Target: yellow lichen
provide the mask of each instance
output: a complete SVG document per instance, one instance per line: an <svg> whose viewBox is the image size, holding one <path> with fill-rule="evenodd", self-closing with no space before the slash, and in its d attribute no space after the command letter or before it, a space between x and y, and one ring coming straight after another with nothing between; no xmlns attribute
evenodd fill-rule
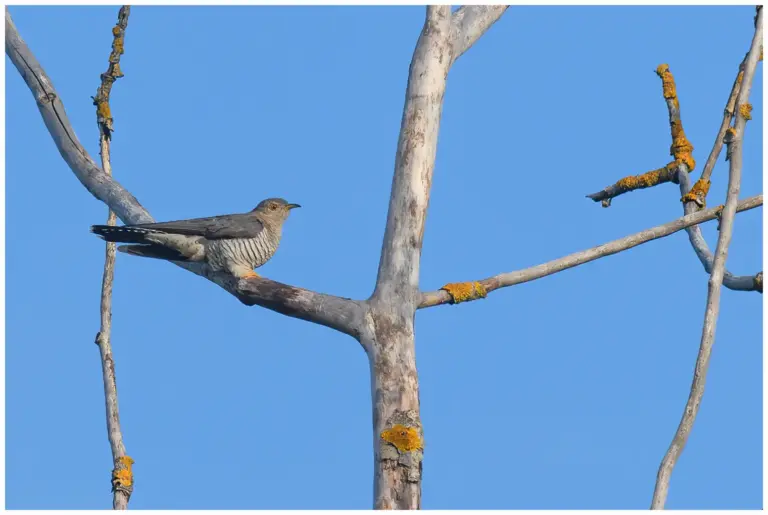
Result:
<svg viewBox="0 0 768 515"><path fill-rule="evenodd" d="M133 482L132 466L135 462L130 456L123 456L116 459L116 465L112 475L112 482L114 487L131 487Z"/></svg>
<svg viewBox="0 0 768 515"><path fill-rule="evenodd" d="M739 107L739 112L746 120L750 120L752 119L751 114L752 109L752 105L748 103L744 103L746 104L741 104Z"/></svg>
<svg viewBox="0 0 768 515"><path fill-rule="evenodd" d="M736 82L740 84L742 82L743 76L743 71L740 71L738 75L737 74Z"/></svg>
<svg viewBox="0 0 768 515"><path fill-rule="evenodd" d="M661 180L662 171L667 167L655 170L640 175L624 177L615 184L623 191L628 191L650 187L658 184Z"/></svg>
<svg viewBox="0 0 768 515"><path fill-rule="evenodd" d="M466 301L475 300L481 298L485 298L487 295L487 291L481 283L475 281L475 282L450 283L443 286L441 289L447 291L451 297L454 304Z"/></svg>
<svg viewBox="0 0 768 515"><path fill-rule="evenodd" d="M117 24L114 28L113 26L112 33L115 38L116 37L120 35L120 28Z"/></svg>
<svg viewBox="0 0 768 515"><path fill-rule="evenodd" d="M124 38L121 36L117 37L115 37L113 45L113 49L115 53L119 54L123 54L124 52Z"/></svg>
<svg viewBox="0 0 768 515"><path fill-rule="evenodd" d="M657 67L656 72L662 80L663 88L663 95L665 99L675 99L677 95L676 94L676 88L673 75L671 73L667 64L662 64Z"/></svg>
<svg viewBox="0 0 768 515"><path fill-rule="evenodd" d="M400 452L408 452L423 448L423 443L420 435L418 429L411 427L407 427L401 424L397 424L392 427L383 431L380 435L382 439L396 447Z"/></svg>
<svg viewBox="0 0 768 515"><path fill-rule="evenodd" d="M111 119L111 110L108 102L104 101L100 101L98 104L97 109L98 116L103 120L107 120Z"/></svg>
<svg viewBox="0 0 768 515"><path fill-rule="evenodd" d="M681 121L678 120L671 122L671 133L673 141L670 149L670 153L678 163L682 163L687 166L690 173L695 167L695 161L692 156L692 152L694 148L692 144L686 137Z"/></svg>
<svg viewBox="0 0 768 515"><path fill-rule="evenodd" d="M695 202L698 206L702 208L706 206L706 198L712 181L700 178L693 186L689 192L681 198L681 202L685 203L691 201Z"/></svg>

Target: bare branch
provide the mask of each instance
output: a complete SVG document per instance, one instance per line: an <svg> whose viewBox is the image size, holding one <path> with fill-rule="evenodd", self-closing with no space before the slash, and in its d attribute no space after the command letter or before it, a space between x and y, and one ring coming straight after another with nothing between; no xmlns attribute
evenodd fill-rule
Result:
<svg viewBox="0 0 768 515"><path fill-rule="evenodd" d="M735 80L724 111L723 119L714 144L706 162L701 176L692 187L689 175L685 170L677 170L677 181L679 185L685 214L691 214L706 206L706 196L709 188L711 175L722 148L725 135L733 117L735 110L736 99L741 87L747 56L739 66L739 72ZM711 274L714 260L714 256L710 250L699 226L692 226L686 229L691 244L698 258L702 264L707 274ZM752 276L736 276L727 270L724 271L723 286L735 291L756 291L762 294L762 280L758 280L758 275Z"/></svg>
<svg viewBox="0 0 768 515"><path fill-rule="evenodd" d="M704 166L701 176L701 180L709 181L715 165L723 146L723 140L726 131L730 125L735 112L735 103L740 90L744 68L748 54L747 54L739 66L739 71L733 85L724 109L723 119L711 151Z"/></svg>
<svg viewBox="0 0 768 515"><path fill-rule="evenodd" d="M731 240L740 187L742 164L742 145L748 110L742 110L741 106L747 106L753 78L761 50L762 40L762 8L758 7L755 32L746 62L742 83L737 99L737 109L739 109L734 126L734 136L729 143L730 163L728 191L725 205L722 211L719 235L712 272L708 284L708 293L700 347L696 362L691 390L680 422L671 444L660 465L651 505L651 509L663 509L667 499L672 470L676 464L686 444L696 418L703 397L708 367L715 336L716 327L719 310L720 296L728 250Z"/></svg>
<svg viewBox="0 0 768 515"><path fill-rule="evenodd" d="M686 172L692 171L695 166L695 161L692 156L693 146L686 136L684 131L680 114L680 108L674 78L667 64L658 65L656 72L662 80L663 94L668 107L669 120L672 142L670 153L675 159L662 168L637 176L631 176L621 179L617 183L587 197L595 201L601 201L603 207L610 207L612 198L628 192L653 186L664 183L677 181L677 170L682 169Z"/></svg>
<svg viewBox="0 0 768 515"><path fill-rule="evenodd" d="M612 185L607 187L600 191L586 196L594 201L600 201L603 207L610 207L612 199L626 193L637 190L655 186L659 184L675 181L677 174L678 165L674 160L663 167L638 175L624 177Z"/></svg>
<svg viewBox="0 0 768 515"><path fill-rule="evenodd" d="M150 223L155 221L138 200L96 164L79 142L65 112L63 104L50 79L18 33L9 13L6 8L6 53L27 84L36 100L43 119L62 156L76 176L91 194L104 203L126 224ZM175 263L179 266L211 280L248 305L258 305L291 316L329 327L351 335L358 334L363 315L359 302L314 292L279 283L265 278L238 280L226 274L212 272L202 264Z"/></svg>
<svg viewBox="0 0 768 515"><path fill-rule="evenodd" d="M486 294L497 289L531 281L632 248L647 242L667 236L690 226L712 220L718 217L721 208L718 207L688 215L668 223L645 230L638 233L539 265L518 271L500 274L483 280L477 281ZM457 299L448 291L443 289L423 294L418 308L426 308L448 303L456 303ZM742 201L738 204L737 211L745 211L762 205L763 201L762 195L758 195ZM485 295L475 294L466 299L457 300L471 300Z"/></svg>
<svg viewBox="0 0 768 515"><path fill-rule="evenodd" d="M100 306L100 329L95 339L100 351L105 399L108 435L114 466L112 473L113 509L126 510L133 490L132 458L128 456L124 445L120 422L115 370L111 344L111 312L115 257L115 243L106 242L106 247ZM124 38L131 6L123 6L119 11L117 24L113 29L113 43L107 72L101 75L101 81L97 95L97 119L100 135L100 151L103 170L106 175L111 176L110 143L110 134L112 130L112 120L109 107L109 101L112 84L118 78L123 76L119 67L119 62L123 49ZM115 225L116 217L113 211L108 211L107 225Z"/></svg>
<svg viewBox="0 0 768 515"><path fill-rule="evenodd" d="M451 15L451 40L453 48L453 61L457 60L466 51L504 14L508 7L503 5L486 6L477 5L463 6Z"/></svg>

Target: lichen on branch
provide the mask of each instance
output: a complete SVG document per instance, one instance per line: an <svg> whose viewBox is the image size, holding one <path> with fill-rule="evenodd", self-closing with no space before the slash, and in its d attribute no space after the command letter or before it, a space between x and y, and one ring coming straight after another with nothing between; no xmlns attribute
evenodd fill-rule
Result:
<svg viewBox="0 0 768 515"><path fill-rule="evenodd" d="M101 74L101 83L96 94L93 98L93 103L97 108L97 121L106 138L110 140L113 129L113 120L109 103L111 90L113 83L119 78L124 76L120 68L120 59L124 51L124 39L130 13L130 6L126 5L120 8L118 15L118 20L112 31L113 38L112 49L109 58L109 63L107 71Z"/></svg>
<svg viewBox="0 0 768 515"><path fill-rule="evenodd" d="M484 286L479 282L476 281L472 282L450 283L443 286L441 289L447 291L451 297L451 304L457 304L463 302L484 298L487 296L487 292Z"/></svg>
<svg viewBox="0 0 768 515"><path fill-rule="evenodd" d="M681 197L681 202L685 203L688 202L694 202L701 208L706 207L706 197L710 188L711 181L706 179L700 178L694 185L688 193Z"/></svg>

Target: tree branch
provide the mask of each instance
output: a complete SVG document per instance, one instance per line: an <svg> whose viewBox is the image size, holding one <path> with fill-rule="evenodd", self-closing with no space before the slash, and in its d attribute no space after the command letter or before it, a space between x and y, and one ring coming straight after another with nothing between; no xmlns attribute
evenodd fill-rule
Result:
<svg viewBox="0 0 768 515"><path fill-rule="evenodd" d="M531 281L611 255L659 238L665 237L690 226L712 220L718 217L721 207L717 207L691 214L668 223L651 228L632 235L542 264L522 270L500 274L477 282L481 288L475 288L475 295L470 295L471 298L457 300L473 300L497 289ZM434 292L423 293L420 301L419 308L426 308L444 304L457 302L456 295L442 289ZM762 205L763 201L763 195L758 195L744 200L738 204L737 211L746 211ZM449 286L448 290L453 289Z"/></svg>
<svg viewBox="0 0 768 515"><path fill-rule="evenodd" d="M132 471L133 459L128 456L124 445L120 422L115 370L111 344L111 318L112 294L116 245L107 241L106 247L100 306L100 329L95 339L100 351L105 399L108 435L114 466L112 472L113 509L124 510L128 508L128 502L133 491L133 476ZM130 6L123 6L119 11L117 24L113 29L114 38L107 71L101 75L101 81L97 94L97 122L100 134L100 151L103 170L106 175L111 176L110 143L110 134L112 130L112 119L110 114L109 101L112 84L123 75L120 71L119 65L120 57L123 52L125 31L127 28ZM116 217L113 211L108 211L107 225L115 225Z"/></svg>
<svg viewBox="0 0 768 515"><path fill-rule="evenodd" d="M451 17L451 37L453 57L454 62L476 42L504 13L508 7L503 5L486 6L478 5L463 6L453 13Z"/></svg>
<svg viewBox="0 0 768 515"><path fill-rule="evenodd" d="M680 112L679 101L673 76L667 64L662 64L657 67L656 73L662 79L663 93L668 108L669 120L672 142L669 152L675 159L663 167L641 175L625 177L613 185L593 194L586 196L594 201L601 201L603 207L609 207L613 198L628 192L653 186L664 183L676 181L678 170L688 173L694 169L695 161L692 156L693 146L684 133Z"/></svg>
<svg viewBox="0 0 768 515"><path fill-rule="evenodd" d="M700 178L692 187L689 175L685 170L680 169L676 172L678 181L685 214L691 214L706 206L706 196L709 189L711 175L722 148L725 135L729 127L735 111L736 98L740 90L748 53L739 67L739 72L735 80L724 111L723 119L714 144L705 164ZM708 275L712 273L714 258L702 233L700 227L692 226L686 229L693 249ZM762 277L761 273L754 276L735 276L726 269L723 278L723 286L735 291L756 291L762 294Z"/></svg>
<svg viewBox="0 0 768 515"><path fill-rule="evenodd" d="M737 99L738 112L734 127L734 134L729 143L730 165L727 198L722 212L719 236L711 275L708 282L708 293L700 346L695 366L694 375L689 396L681 420L671 443L660 465L650 509L663 509L667 498L672 471L682 453L695 421L703 397L707 373L712 350L719 311L720 296L728 250L731 240L740 187L742 164L742 152L743 136L746 125L748 110L742 110L748 103L753 77L761 51L762 39L762 8L758 7L755 32L746 62L742 83Z"/></svg>
<svg viewBox="0 0 768 515"><path fill-rule="evenodd" d="M79 180L94 197L103 202L126 224L150 223L155 221L137 199L97 165L81 145L68 119L62 102L47 74L18 33L9 13L6 8L6 53L31 90L47 128L64 159ZM226 274L211 272L205 265L182 263L174 263L179 266L214 282L235 296L246 305L258 305L286 315L320 324L354 336L358 334L363 318L363 311L359 302L302 289L263 278L240 280Z"/></svg>

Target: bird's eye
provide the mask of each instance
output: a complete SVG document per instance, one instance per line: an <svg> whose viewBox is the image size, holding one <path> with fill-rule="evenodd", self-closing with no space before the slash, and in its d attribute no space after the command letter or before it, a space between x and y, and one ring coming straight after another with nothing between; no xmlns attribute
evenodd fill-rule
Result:
<svg viewBox="0 0 768 515"><path fill-rule="evenodd" d="M273 210L277 209L277 205L275 204L271 204L270 207L271 210Z"/></svg>

